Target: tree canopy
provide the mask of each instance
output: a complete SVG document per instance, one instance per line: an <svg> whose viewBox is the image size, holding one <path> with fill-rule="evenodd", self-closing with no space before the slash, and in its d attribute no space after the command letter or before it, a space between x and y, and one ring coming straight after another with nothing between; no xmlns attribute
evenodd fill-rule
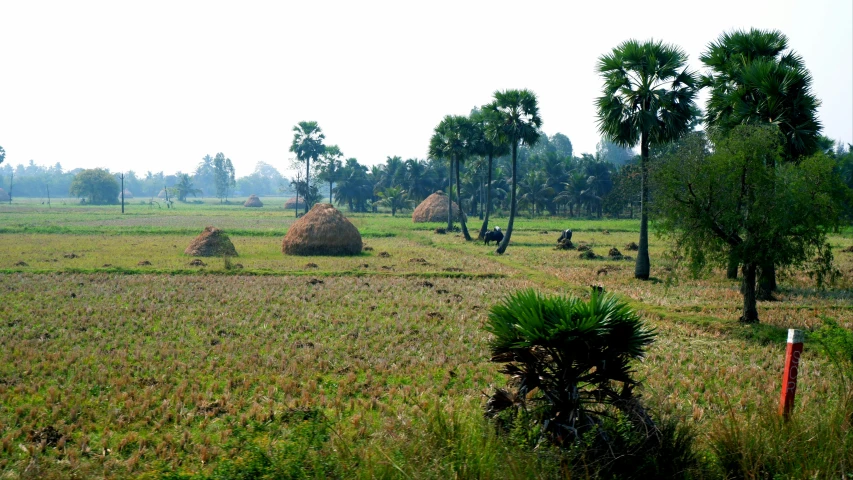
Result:
<svg viewBox="0 0 853 480"><path fill-rule="evenodd" d="M120 187L113 174L104 169L97 168L84 170L78 173L74 178L70 187L70 194L75 197L83 198L87 202L91 204L112 204L117 203L117 199L120 193Z"/></svg>

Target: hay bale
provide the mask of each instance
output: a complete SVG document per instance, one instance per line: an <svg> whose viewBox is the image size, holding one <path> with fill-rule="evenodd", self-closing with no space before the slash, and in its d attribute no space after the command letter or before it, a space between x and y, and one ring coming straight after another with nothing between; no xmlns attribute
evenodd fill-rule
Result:
<svg viewBox="0 0 853 480"><path fill-rule="evenodd" d="M10 198L7 192L2 188L0 188L0 202L7 202L11 199Z"/></svg>
<svg viewBox="0 0 853 480"><path fill-rule="evenodd" d="M184 253L187 255L199 257L227 257L238 256L235 247L226 234L221 230L212 226L207 226L201 234L194 239L186 249Z"/></svg>
<svg viewBox="0 0 853 480"><path fill-rule="evenodd" d="M294 197L287 200L284 205L284 208L292 210L295 209L300 210L304 210L305 204L301 197L298 203L296 197Z"/></svg>
<svg viewBox="0 0 853 480"><path fill-rule="evenodd" d="M246 207L255 207L253 208L263 207L263 203L262 203L257 195L253 194L251 194L244 204L243 206Z"/></svg>
<svg viewBox="0 0 853 480"><path fill-rule="evenodd" d="M414 223L434 222L446 222L448 217L448 197L441 191L437 191L428 197L416 207L412 215L412 219ZM454 220L461 221L464 216L455 202L451 202L451 206Z"/></svg>
<svg viewBox="0 0 853 480"><path fill-rule="evenodd" d="M294 222L288 230L282 242L282 253L289 255L358 255L362 250L362 238L356 227L344 216L329 203L318 203L306 214Z"/></svg>

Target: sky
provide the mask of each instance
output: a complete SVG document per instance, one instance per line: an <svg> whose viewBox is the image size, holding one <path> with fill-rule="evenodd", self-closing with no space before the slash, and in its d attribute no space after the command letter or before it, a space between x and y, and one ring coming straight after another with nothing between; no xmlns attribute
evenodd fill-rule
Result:
<svg viewBox="0 0 853 480"><path fill-rule="evenodd" d="M468 114L472 108L489 102L495 90L526 88L537 94L545 134L563 133L571 139L576 153L593 152L599 139L594 104L603 84L595 69L597 58L629 38L661 40L684 48L692 70L702 71L699 56L722 32L753 27L783 31L812 74L814 91L822 103L818 113L826 136L853 144L853 0L672 2L634 1L571 2L567 1L298 1L258 2L180 1L0 1L0 145L6 149L8 163L62 164L66 169L103 167L115 171L192 172L204 155L222 152L233 161L238 177L250 174L259 160L273 165L286 174L292 173L292 127L302 120L318 121L329 143L368 166L386 161L386 157L425 158L430 134L445 114Z"/></svg>

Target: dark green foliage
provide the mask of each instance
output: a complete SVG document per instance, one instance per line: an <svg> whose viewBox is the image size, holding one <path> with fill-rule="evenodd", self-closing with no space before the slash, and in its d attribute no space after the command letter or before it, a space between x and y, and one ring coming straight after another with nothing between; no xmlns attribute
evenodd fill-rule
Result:
<svg viewBox="0 0 853 480"><path fill-rule="evenodd" d="M196 195L201 193L200 189L195 188L194 184L188 174L181 174L179 177L179 181L173 188L174 191L178 198L178 201L185 202L188 195L196 196Z"/></svg>
<svg viewBox="0 0 853 480"><path fill-rule="evenodd" d="M91 204L114 204L118 202L117 198L120 192L120 187L114 176L104 169L93 169L83 170L75 176L70 187L70 194L75 197L79 197Z"/></svg>
<svg viewBox="0 0 853 480"><path fill-rule="evenodd" d="M711 71L702 77L702 85L711 88L711 94L707 103L706 122L724 133L741 124L775 124L784 136L783 151L786 159L795 160L818 151L821 125L817 117L817 109L820 103L811 91L811 76L800 57L794 51L787 51L788 38L778 30L761 30L752 28L748 31L738 30L722 34L716 41L709 44L708 49L700 58Z"/></svg>
<svg viewBox="0 0 853 480"><path fill-rule="evenodd" d="M235 176L235 170L230 158L226 158L222 152L216 154L213 160L213 166L214 180L216 192L216 196L222 201L223 199L227 201L230 189L236 185Z"/></svg>
<svg viewBox="0 0 853 480"><path fill-rule="evenodd" d="M316 121L302 121L293 127L294 137L289 151L296 154L296 161L305 163L306 169L305 181L310 182L311 178L310 173L310 164L312 160L316 162L325 151L326 147L323 143L325 137ZM307 213L309 208L307 201L306 205L305 213Z"/></svg>
<svg viewBox="0 0 853 480"><path fill-rule="evenodd" d="M574 298L544 296L531 289L514 293L491 309L485 329L494 335L490 348L493 362L504 364L502 372L509 375L513 391L499 390L488 401L487 416L495 416L506 410L516 411L526 419L530 430L541 429L542 437L558 444L569 445L602 426L602 421L620 410L640 425L652 422L631 392L639 383L632 378L631 361L643 358L646 348L653 342L654 334L628 305L609 295L600 295L594 291L589 302Z"/></svg>

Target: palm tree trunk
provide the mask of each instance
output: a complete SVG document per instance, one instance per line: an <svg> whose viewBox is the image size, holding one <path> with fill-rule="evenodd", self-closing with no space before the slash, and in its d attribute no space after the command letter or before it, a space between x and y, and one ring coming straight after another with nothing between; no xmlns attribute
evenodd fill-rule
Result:
<svg viewBox="0 0 853 480"><path fill-rule="evenodd" d="M452 196L453 170L453 160L451 156L449 166L449 178L447 195L448 201L448 222L447 229L448 233L453 230L452 213Z"/></svg>
<svg viewBox="0 0 853 480"><path fill-rule="evenodd" d="M508 246L512 232L517 206L516 190L517 184L517 140L513 140L512 147L512 166L510 212L506 233L497 250L496 253L503 254Z"/></svg>
<svg viewBox="0 0 853 480"><path fill-rule="evenodd" d="M465 215L462 208L461 196L460 177L460 162L458 158L455 163L456 173L456 191L457 203L459 207L460 215L460 221L463 234L466 241L471 241L472 239L467 228L465 219Z"/></svg>
<svg viewBox="0 0 853 480"><path fill-rule="evenodd" d="M641 139L641 219L639 245L635 268L635 278L648 281L650 273L650 262L648 248L648 183L649 141L647 132L643 132Z"/></svg>
<svg viewBox="0 0 853 480"><path fill-rule="evenodd" d="M310 168L310 157L306 158L306 196L309 191ZM305 208L305 212L307 215L308 211L308 205L307 201L308 200L304 201ZM302 197L305 198L305 196Z"/></svg>
<svg viewBox="0 0 853 480"><path fill-rule="evenodd" d="M485 217L478 236L478 240L483 240L488 229L488 225L492 201L491 195L492 193L491 185L492 181L492 164L493 158L491 154L488 155L488 175L486 190Z"/></svg>
<svg viewBox="0 0 853 480"><path fill-rule="evenodd" d="M329 203L333 205L332 190L333 186L332 188L333 181L331 179L330 182L330 201Z"/></svg>
<svg viewBox="0 0 853 480"><path fill-rule="evenodd" d="M744 264L742 269L743 277L741 289L744 301L743 306L743 314L739 321L746 323L757 323L759 322L756 304L756 265L751 262Z"/></svg>

